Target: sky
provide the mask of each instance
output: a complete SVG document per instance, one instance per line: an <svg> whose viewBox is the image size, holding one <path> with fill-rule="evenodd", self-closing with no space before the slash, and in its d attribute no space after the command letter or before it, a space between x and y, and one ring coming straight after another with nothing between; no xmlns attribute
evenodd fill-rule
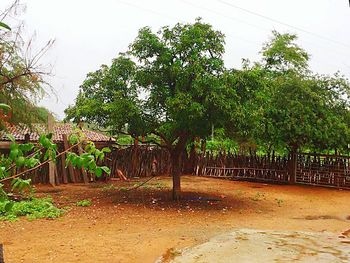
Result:
<svg viewBox="0 0 350 263"><path fill-rule="evenodd" d="M46 107L60 119L64 119L64 109L73 104L79 89L88 72L95 71L103 64L109 65L118 54L127 50L129 45L135 38L139 29L145 26L150 26L155 32L165 25L173 25L179 22L184 23L193 23L197 17L202 17L203 21L212 24L214 28L224 33L226 37L226 52L224 57L226 66L230 68L240 68L243 57L253 62L261 59L259 52L263 44L270 38L272 29L284 33L296 33L300 39L296 42L311 55L310 67L313 71L323 74L331 74L339 71L350 79L350 8L348 0L166 0L101 0L97 1L89 0L22 0L21 3L26 5L26 10L18 17L25 22L25 31L28 38L35 34L34 48L38 49L43 46L51 39L55 39L55 43L42 60L42 65L48 65L52 67L53 76L46 79L54 89L54 93L47 95L39 104ZM6 8L13 1L9 0L0 0L0 10Z"/></svg>

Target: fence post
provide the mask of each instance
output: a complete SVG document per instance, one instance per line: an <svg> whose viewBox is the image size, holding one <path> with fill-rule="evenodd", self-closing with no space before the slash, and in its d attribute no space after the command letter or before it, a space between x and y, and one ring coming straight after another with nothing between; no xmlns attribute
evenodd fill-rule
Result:
<svg viewBox="0 0 350 263"><path fill-rule="evenodd" d="M57 169L56 165L54 161L50 161L49 164L49 183L53 186L57 185L59 183L58 181L57 172L56 168ZM53 116L49 114L48 117L48 132L53 133L54 133L54 121Z"/></svg>
<svg viewBox="0 0 350 263"><path fill-rule="evenodd" d="M290 173L289 182L291 184L295 184L296 182L296 178L297 162L297 155L296 151L293 150L291 153L291 156L289 168L289 175Z"/></svg>

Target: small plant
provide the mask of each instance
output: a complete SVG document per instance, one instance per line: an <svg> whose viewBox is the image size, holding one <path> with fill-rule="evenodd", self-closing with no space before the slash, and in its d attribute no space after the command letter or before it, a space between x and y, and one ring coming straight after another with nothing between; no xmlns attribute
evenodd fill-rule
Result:
<svg viewBox="0 0 350 263"><path fill-rule="evenodd" d="M42 218L53 219L61 216L65 212L61 209L55 207L51 198L47 197L48 198L30 198L32 199L17 202L6 200L0 200L0 220L13 221L18 220L18 217L25 216L30 220Z"/></svg>
<svg viewBox="0 0 350 263"><path fill-rule="evenodd" d="M130 189L126 187L121 187L120 186L119 191L124 192L126 192Z"/></svg>
<svg viewBox="0 0 350 263"><path fill-rule="evenodd" d="M105 186L102 188L102 191L106 192L107 191L116 190L116 188L113 184L109 184Z"/></svg>
<svg viewBox="0 0 350 263"><path fill-rule="evenodd" d="M258 192L254 195L256 196L251 197L251 200L256 201L262 201L260 200L265 199L265 194L261 192Z"/></svg>
<svg viewBox="0 0 350 263"><path fill-rule="evenodd" d="M279 207L281 207L284 201L281 199L277 198L275 199Z"/></svg>
<svg viewBox="0 0 350 263"><path fill-rule="evenodd" d="M163 183L159 182L155 184L154 187L158 189L162 189L166 188L166 185Z"/></svg>
<svg viewBox="0 0 350 263"><path fill-rule="evenodd" d="M85 200L81 200L77 202L76 201L76 206L85 207L91 206L92 204L91 200L83 199Z"/></svg>

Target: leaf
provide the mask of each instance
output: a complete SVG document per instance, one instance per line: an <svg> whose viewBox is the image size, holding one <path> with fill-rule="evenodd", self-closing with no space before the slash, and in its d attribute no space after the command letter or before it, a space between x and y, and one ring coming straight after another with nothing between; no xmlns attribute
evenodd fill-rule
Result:
<svg viewBox="0 0 350 263"><path fill-rule="evenodd" d="M9 155L9 157L11 160L15 160L17 157L19 153L19 150L18 149L15 149L11 150L11 151Z"/></svg>
<svg viewBox="0 0 350 263"><path fill-rule="evenodd" d="M38 159L34 158L30 158L26 160L25 165L27 167L32 168L39 164L40 162Z"/></svg>
<svg viewBox="0 0 350 263"><path fill-rule="evenodd" d="M84 161L82 158L78 157L76 159L76 165L79 169L82 168Z"/></svg>
<svg viewBox="0 0 350 263"><path fill-rule="evenodd" d="M23 144L19 145L19 149L23 151L25 153L30 151L34 148L34 144L29 143L27 144Z"/></svg>
<svg viewBox="0 0 350 263"><path fill-rule="evenodd" d="M17 168L18 168L22 167L25 163L26 159L22 156L18 157L15 163L16 163Z"/></svg>
<svg viewBox="0 0 350 263"><path fill-rule="evenodd" d="M97 177L101 177L103 170L101 167L96 167L95 173Z"/></svg>
<svg viewBox="0 0 350 263"><path fill-rule="evenodd" d="M21 192L26 188L30 188L31 186L31 179L27 179L25 180L20 178L16 178L14 179L13 179L11 183L12 187L12 191L16 189L20 192Z"/></svg>
<svg viewBox="0 0 350 263"><path fill-rule="evenodd" d="M75 134L71 134L69 137L69 142L70 144L74 144L78 143L79 139L79 137Z"/></svg>
<svg viewBox="0 0 350 263"><path fill-rule="evenodd" d="M103 153L110 153L111 151L112 150L108 147L104 147L102 150Z"/></svg>
<svg viewBox="0 0 350 263"><path fill-rule="evenodd" d="M89 165L89 169L92 173L93 172L95 171L97 166L96 165L95 161L90 161Z"/></svg>
<svg viewBox="0 0 350 263"><path fill-rule="evenodd" d="M7 211L7 213L11 211L14 205L14 202L12 201L7 201L5 204L4 209L6 213Z"/></svg>
<svg viewBox="0 0 350 263"><path fill-rule="evenodd" d="M10 30L12 29L6 24L0 21L0 27Z"/></svg>
<svg viewBox="0 0 350 263"><path fill-rule="evenodd" d="M109 167L105 166L104 166L99 167L107 174L110 175L110 171L111 172Z"/></svg>
<svg viewBox="0 0 350 263"><path fill-rule="evenodd" d="M42 146L44 143L44 141L46 137L43 133L42 136L41 134L39 138L39 142Z"/></svg>
<svg viewBox="0 0 350 263"><path fill-rule="evenodd" d="M47 138L50 140L52 140L53 136L53 133L49 133L46 135L46 139Z"/></svg>
<svg viewBox="0 0 350 263"><path fill-rule="evenodd" d="M10 111L11 109L12 108L8 105L3 103L0 103L0 109L4 110L5 111Z"/></svg>
<svg viewBox="0 0 350 263"><path fill-rule="evenodd" d="M7 138L12 142L15 143L15 137L11 134L6 134Z"/></svg>

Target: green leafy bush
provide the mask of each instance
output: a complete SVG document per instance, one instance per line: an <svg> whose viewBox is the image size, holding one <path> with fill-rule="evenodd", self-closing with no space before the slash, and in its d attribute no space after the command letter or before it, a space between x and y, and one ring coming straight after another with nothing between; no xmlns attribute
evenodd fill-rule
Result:
<svg viewBox="0 0 350 263"><path fill-rule="evenodd" d="M77 202L76 201L76 206L86 207L91 206L92 202L90 200L84 199L85 200L81 200Z"/></svg>
<svg viewBox="0 0 350 263"><path fill-rule="evenodd" d="M56 207L54 205L51 198L47 197L48 198L34 198L27 200L17 202L6 200L0 200L0 220L7 220L12 221L17 219L21 216L26 216L30 220L42 218L46 218L50 219L59 217L64 214L63 210Z"/></svg>

